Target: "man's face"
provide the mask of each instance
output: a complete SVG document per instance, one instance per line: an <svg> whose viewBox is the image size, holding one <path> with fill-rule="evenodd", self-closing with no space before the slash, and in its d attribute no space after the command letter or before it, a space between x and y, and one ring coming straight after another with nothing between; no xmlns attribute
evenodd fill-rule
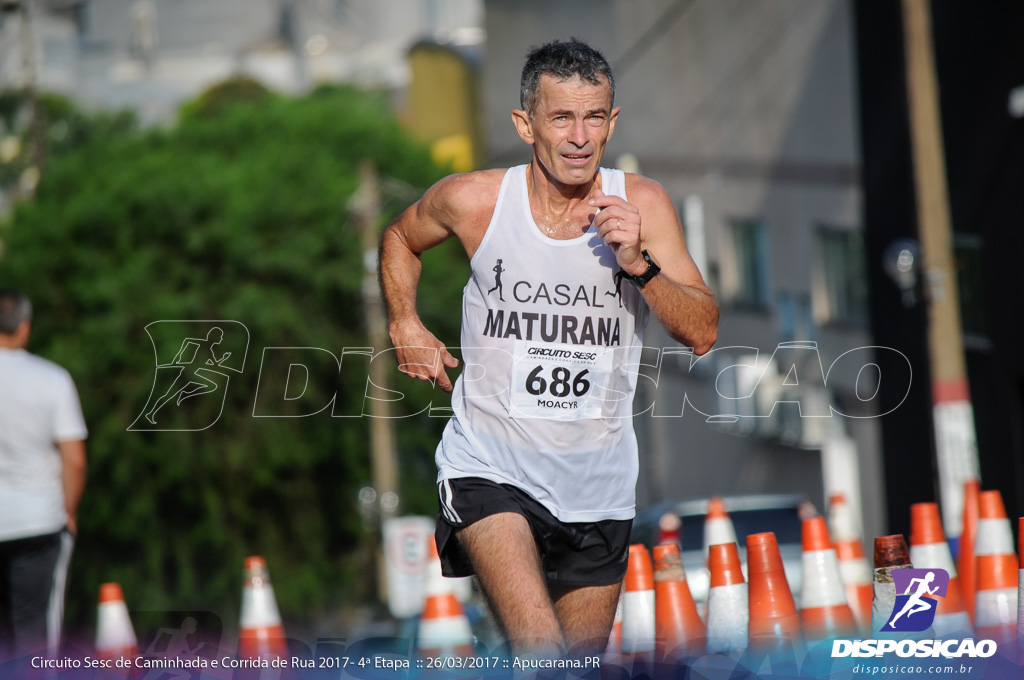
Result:
<svg viewBox="0 0 1024 680"><path fill-rule="evenodd" d="M604 76L599 76L600 84L592 84L578 77L562 81L545 73L540 79L537 102L532 117L519 110L513 116L519 135L534 147L534 155L555 181L568 185L581 185L593 179L598 169L605 146L612 135L619 109L611 109L611 88Z"/></svg>

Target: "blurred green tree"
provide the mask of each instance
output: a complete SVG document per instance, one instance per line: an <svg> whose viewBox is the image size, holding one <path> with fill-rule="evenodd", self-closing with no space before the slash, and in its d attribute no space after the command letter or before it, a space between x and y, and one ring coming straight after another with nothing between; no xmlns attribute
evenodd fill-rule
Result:
<svg viewBox="0 0 1024 680"><path fill-rule="evenodd" d="M327 86L301 98L281 98L248 81L216 87L185 107L179 123L171 128L139 130L126 115L85 115L63 100L48 99L49 162L34 199L20 203L1 227L0 284L22 288L33 298L37 311L31 350L66 366L77 382L89 428L90 479L80 510L80 532L68 588L68 629L89 635L99 583L119 580L133 609L208 610L220 616L231 635L239 605L243 556L266 556L287 630L294 635L320 630L347 604L371 599L367 567L357 548L368 529L357 510L357 490L370 482L366 418L332 418L329 410L304 418L252 418L264 347L318 347L340 356L343 348L367 346L361 299L363 256L348 204L357 187L357 164L365 158L374 162L382 179L384 224L444 173L402 132L383 95ZM153 349L143 329L152 321L229 318L247 325L251 338L244 374L232 378L221 418L207 430L195 432L127 432L144 408L154 377ZM394 373L394 386L409 397L397 429L402 480L401 513L435 513L433 452L445 421L420 412L424 404L448 405L440 392ZM458 345L458 299L469 268L456 243L427 253L421 300L423 315L445 343ZM342 409L358 409L364 395L366 374L345 370L311 376L305 403L327 403L334 392Z"/></svg>

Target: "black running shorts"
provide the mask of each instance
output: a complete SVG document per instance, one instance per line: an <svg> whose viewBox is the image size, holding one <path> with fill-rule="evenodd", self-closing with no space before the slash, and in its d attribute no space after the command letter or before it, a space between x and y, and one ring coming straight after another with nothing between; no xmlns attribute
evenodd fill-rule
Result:
<svg viewBox="0 0 1024 680"><path fill-rule="evenodd" d="M473 566L457 541L456 531L493 514L512 512L524 516L530 524L538 549L547 582L567 586L603 586L621 582L626 572L632 520L607 520L590 523L562 523L532 497L517 487L474 477L466 477L446 480L438 484L440 505L435 536L444 576L453 577L471 576L474 572Z"/></svg>

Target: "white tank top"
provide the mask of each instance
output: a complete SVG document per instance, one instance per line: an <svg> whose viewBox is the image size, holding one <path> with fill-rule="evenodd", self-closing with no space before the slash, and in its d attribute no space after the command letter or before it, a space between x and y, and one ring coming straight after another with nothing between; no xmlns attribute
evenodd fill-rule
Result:
<svg viewBox="0 0 1024 680"><path fill-rule="evenodd" d="M464 290L461 338L464 368L454 387L451 417L437 450L438 480L472 476L515 486L527 492L563 522L594 522L609 519L624 520L634 517L638 456L632 421L632 404L648 309L638 290L622 277L612 251L591 227L584 235L570 240L555 240L544 235L532 219L524 165L506 171L488 229L471 262L471 276ZM625 197L624 172L601 168L603 193Z"/></svg>

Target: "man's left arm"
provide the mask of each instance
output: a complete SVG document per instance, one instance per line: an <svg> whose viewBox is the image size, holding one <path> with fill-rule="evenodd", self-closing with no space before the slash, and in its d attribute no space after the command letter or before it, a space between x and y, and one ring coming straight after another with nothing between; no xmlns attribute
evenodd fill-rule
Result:
<svg viewBox="0 0 1024 680"><path fill-rule="evenodd" d="M619 265L626 273L634 276L644 274L649 266L642 254L645 249L662 271L642 288L641 292L656 317L673 339L692 348L698 356L709 351L717 338L719 312L717 304L686 248L682 226L669 196L658 183L638 175L627 175L627 200L597 192L590 204L601 209L594 221L599 233L614 251Z"/></svg>

